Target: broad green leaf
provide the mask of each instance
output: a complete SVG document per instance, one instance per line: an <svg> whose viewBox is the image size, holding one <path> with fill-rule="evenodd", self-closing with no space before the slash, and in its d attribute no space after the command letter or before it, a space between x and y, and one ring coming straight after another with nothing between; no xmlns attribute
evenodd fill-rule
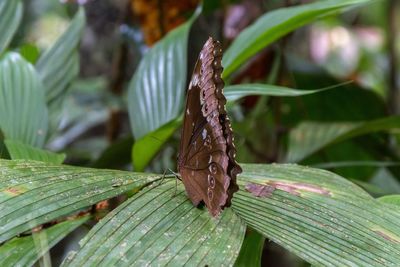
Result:
<svg viewBox="0 0 400 267"><path fill-rule="evenodd" d="M144 169L165 143L172 135L181 124L181 116L179 118L168 123L154 131L145 135L134 143L132 151L133 166L135 171L143 171Z"/></svg>
<svg viewBox="0 0 400 267"><path fill-rule="evenodd" d="M78 219L65 221L57 224L47 229L42 230L39 232L23 237L16 237L0 246L0 266L32 266L39 258L68 234L87 221L90 217L83 217Z"/></svg>
<svg viewBox="0 0 400 267"><path fill-rule="evenodd" d="M400 209L400 195L398 194L396 195L389 195L378 198L378 200L382 202L387 203L398 206Z"/></svg>
<svg viewBox="0 0 400 267"><path fill-rule="evenodd" d="M264 246L265 239L266 238L259 233L253 230L249 230L246 235L239 254L234 266L237 267L244 266L242 267L251 266L262 266L261 263L262 254Z"/></svg>
<svg viewBox="0 0 400 267"><path fill-rule="evenodd" d="M332 168L341 168L359 166L366 166L383 167L396 166L400 166L400 162L379 161L342 161L338 162L331 162L312 164L310 167L327 169Z"/></svg>
<svg viewBox="0 0 400 267"><path fill-rule="evenodd" d="M2 52L3 52L10 42L19 25L21 21L23 11L23 7L19 0L2 0L0 3L0 56Z"/></svg>
<svg viewBox="0 0 400 267"><path fill-rule="evenodd" d="M66 215L104 200L132 190L137 190L151 182L160 178L160 175L109 170L105 170L49 164L36 161L14 160L0 160L0 243L36 226Z"/></svg>
<svg viewBox="0 0 400 267"><path fill-rule="evenodd" d="M224 88L224 93L228 101L234 101L242 97L253 95L281 96L290 97L312 94L324 91L325 90L330 89L337 86L336 85L332 87L313 90L303 90L293 89L286 87L267 84L259 84L256 83L252 84L245 84L231 85Z"/></svg>
<svg viewBox="0 0 400 267"><path fill-rule="evenodd" d="M289 139L289 149L287 159L288 162L296 162L300 161L308 156L329 145L335 143L358 136L379 131L395 129L400 129L400 116L394 116L375 120L362 123L361 122L353 123L355 122L343 123L327 123L307 122L303 122L297 127L290 132Z"/></svg>
<svg viewBox="0 0 400 267"><path fill-rule="evenodd" d="M45 140L48 128L48 114L43 91L43 85L32 65L24 60L18 53L8 53L0 61L0 128L3 133L5 139L10 139L17 140L36 147L42 147Z"/></svg>
<svg viewBox="0 0 400 267"><path fill-rule="evenodd" d="M400 213L396 210L387 209L387 204L377 201L351 182L331 172L290 164L275 164L269 165L253 164L243 165L243 174L239 176L240 191L233 196L233 209L245 220L248 225L261 233L266 237L282 246L315 266L396 266L400 261Z"/></svg>
<svg viewBox="0 0 400 267"><path fill-rule="evenodd" d="M197 17L201 10L199 7L190 20L169 33L145 54L138 67L130 83L128 91L128 108L131 126L133 134L136 140L141 138L148 133L153 131L177 117L181 111L183 102L186 83L187 63L187 47L189 31L193 22Z"/></svg>
<svg viewBox="0 0 400 267"><path fill-rule="evenodd" d="M372 0L329 0L325 1L317 1L310 4L280 9L269 12L264 15L251 25L242 31L225 53L223 57L222 64L224 67L223 78L228 77L251 57L264 48L281 37L294 30L311 22L335 13L343 11L351 7L370 2Z"/></svg>
<svg viewBox="0 0 400 267"><path fill-rule="evenodd" d="M46 98L48 103L52 101L56 98L64 95L62 93L77 75L79 71L79 62L78 47L81 35L85 25L85 16L84 9L80 8L68 28L60 37L50 49L46 51L39 59L36 65L36 68L45 86Z"/></svg>
<svg viewBox="0 0 400 267"><path fill-rule="evenodd" d="M18 141L6 139L4 142L11 158L12 159L19 159L34 160L52 163L57 164L61 164L64 160L66 156L65 154L59 154L44 150L33 147L22 143Z"/></svg>
<svg viewBox="0 0 400 267"><path fill-rule="evenodd" d="M229 266L233 264L239 252L245 231L245 226L238 216L230 209L226 209L219 218L212 218L207 210L195 208L186 195L182 184L176 188L175 182L172 181L146 189L135 195L109 214L92 229L81 243L81 249L75 254L71 254L62 266L198 266Z"/></svg>

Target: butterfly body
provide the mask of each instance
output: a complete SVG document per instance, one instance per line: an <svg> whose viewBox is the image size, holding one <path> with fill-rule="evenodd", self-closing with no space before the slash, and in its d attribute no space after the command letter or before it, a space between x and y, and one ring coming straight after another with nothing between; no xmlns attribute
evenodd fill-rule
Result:
<svg viewBox="0 0 400 267"><path fill-rule="evenodd" d="M188 90L181 139L180 151L178 158L178 169L180 173L188 195L194 205L204 202L212 216L217 216L224 207L230 206L232 196L238 189L236 182L236 175L242 171L235 159L236 150L233 143L233 135L229 119L225 109L226 99L223 94L224 83L221 77L223 69L221 65L222 51L220 43L210 37L205 44L197 61Z"/></svg>

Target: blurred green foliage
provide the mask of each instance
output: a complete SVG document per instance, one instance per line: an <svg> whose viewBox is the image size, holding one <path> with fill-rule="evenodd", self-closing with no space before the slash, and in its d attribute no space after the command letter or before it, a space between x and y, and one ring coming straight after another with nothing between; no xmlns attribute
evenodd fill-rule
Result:
<svg viewBox="0 0 400 267"><path fill-rule="evenodd" d="M82 212L96 218L95 203L123 194L130 199L120 206L121 199L116 199L117 213L106 209L107 217L90 231L77 255L70 254L64 265L92 258L94 264L102 261L103 254L96 254L97 249L108 252L110 263L115 261L112 255L129 251L123 236L115 236L111 229L113 220L120 219L118 227L124 228L130 244L141 245L135 238L150 242L134 258L131 253L124 263L153 262L152 249L172 252L166 258L172 262L181 258L180 249L191 255L193 264L226 261L240 266L276 262L265 239L269 238L297 256L284 254L292 265L301 265L303 260L315 265L342 264L389 265L397 260L399 248L398 208L400 189L400 84L398 28L400 5L394 0L326 0L305 4L300 1L203 1L187 20L151 47L144 45L141 23L129 10L135 1L89 1L84 7L55 1L1 0L0 8L0 157L7 160L0 160L0 208L9 204L10 213L0 215L0 225L7 225L0 234L0 252L6 266L23 262L31 265L60 240L56 235L66 236L88 218L59 223L56 219ZM233 207L216 221L210 220L206 211L192 208L180 186L176 201L163 197L173 192L171 176L152 175L143 172L161 173L168 169L175 170L185 93L198 52L209 34L220 40L225 48L223 59L228 111L233 125L238 160L243 163L259 163L263 165L248 165L240 179L241 191L235 195ZM35 236L11 238L35 227L45 227L50 240L34 253ZM245 191L248 183L276 185L272 198L260 198ZM194 239L186 244L178 229L165 227L177 224L182 225L182 235L193 239L202 238L202 233L193 232L194 225L204 226L206 241L200 247ZM327 169L348 179L320 170L288 165L268 165L286 162ZM52 253L52 261L61 262L69 251L66 244L58 260ZM64 200L57 199L67 188L73 193ZM137 231L148 224L159 231ZM136 211L139 215L137 225L129 221ZM98 241L97 229L110 239ZM258 231L245 234L245 223ZM333 192L313 195L317 191L325 187ZM329 235L321 225L328 225L334 229ZM136 172L113 172L107 169L132 170ZM187 214L193 225L181 220ZM353 245L359 250L358 255L350 252ZM158 11L167 16L172 9ZM77 167L56 165L65 159L64 163ZM12 212L13 204L20 214ZM381 251L379 246L387 247L388 251ZM372 239L378 246L368 245ZM229 226L229 219L238 224ZM314 242L323 249L315 249Z"/></svg>

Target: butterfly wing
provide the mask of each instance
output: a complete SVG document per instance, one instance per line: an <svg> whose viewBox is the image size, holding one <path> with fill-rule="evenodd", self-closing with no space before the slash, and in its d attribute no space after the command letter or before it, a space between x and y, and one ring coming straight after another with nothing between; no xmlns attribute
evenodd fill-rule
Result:
<svg viewBox="0 0 400 267"><path fill-rule="evenodd" d="M224 84L221 78L222 69L221 64L222 51L219 42L209 38L202 50L196 64L188 90L181 139L180 151L178 159L178 168L189 197L196 206L203 200L212 215L217 216L225 206L229 206L233 193L238 190L236 183L236 175L242 171L235 159L236 151L233 144L233 136L229 120L225 110L226 100L222 92Z"/></svg>

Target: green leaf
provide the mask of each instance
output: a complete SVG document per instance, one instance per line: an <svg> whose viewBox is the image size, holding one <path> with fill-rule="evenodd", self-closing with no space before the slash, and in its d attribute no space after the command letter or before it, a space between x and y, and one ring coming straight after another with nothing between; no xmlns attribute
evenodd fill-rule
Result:
<svg viewBox="0 0 400 267"><path fill-rule="evenodd" d="M282 105L286 105L288 111L283 113L282 123L286 125L292 125L304 120L306 117L308 121L329 122L367 121L372 119L376 119L387 116L384 99L371 90L363 89L353 83L343 87L325 91L320 93L292 98L286 98L282 99ZM312 89L325 87L338 82L325 75L308 75L296 73L294 79L300 88L307 88Z"/></svg>
<svg viewBox="0 0 400 267"><path fill-rule="evenodd" d="M177 117L181 111L185 92L187 67L187 46L189 31L193 22L197 17L201 10L199 7L190 20L169 33L145 54L138 67L130 83L128 91L128 108L131 126L133 134L136 140L141 138L148 133L153 131Z"/></svg>
<svg viewBox="0 0 400 267"><path fill-rule="evenodd" d="M290 97L294 97L304 95L312 94L324 91L338 86L338 85L330 87L312 90L303 90L293 89L286 87L267 84L259 84L255 83L253 84L245 84L231 85L224 88L224 93L226 97L229 101L234 101L242 97L253 95L281 96Z"/></svg>
<svg viewBox="0 0 400 267"><path fill-rule="evenodd" d="M106 199L111 198L131 190L137 190L151 182L161 178L160 175L108 170L103 170L50 164L36 161L14 160L0 160L0 243L34 227L89 206Z"/></svg>
<svg viewBox="0 0 400 267"><path fill-rule="evenodd" d="M27 62L17 53L7 53L5 57L0 62L0 127L3 134L4 138L16 140L37 147L42 147L45 140L48 128L48 113L43 92L43 86L35 70L31 64Z"/></svg>
<svg viewBox="0 0 400 267"><path fill-rule="evenodd" d="M2 0L0 3L0 54L3 52L10 42L18 27L21 21L23 8L22 3L18 0Z"/></svg>
<svg viewBox="0 0 400 267"><path fill-rule="evenodd" d="M179 118L168 123L163 126L152 132L147 134L143 137L134 143L132 151L133 166L135 171L143 171L144 169L165 143L172 135L181 124L181 116Z"/></svg>
<svg viewBox="0 0 400 267"><path fill-rule="evenodd" d="M30 63L33 64L35 64L39 56L40 52L37 46L34 45L29 43L26 43L19 48L19 52L22 57Z"/></svg>
<svg viewBox="0 0 400 267"><path fill-rule="evenodd" d="M358 187L347 180L330 172L291 164L274 164L270 165L252 164L247 165L243 164L243 174L239 176L240 191L233 196L233 209L245 220L248 225L261 233L266 237L294 253L313 265L320 266L396 266L400 260L400 213L396 210L387 210L387 205L374 199Z"/></svg>
<svg viewBox="0 0 400 267"><path fill-rule="evenodd" d="M400 162L384 161L341 161L339 162L328 162L312 164L311 167L318 168L328 169L331 168L341 168L359 166L364 166L383 167L396 166L400 166Z"/></svg>
<svg viewBox="0 0 400 267"><path fill-rule="evenodd" d="M375 120L367 122L361 123L348 122L350 123L327 123L303 122L297 127L290 132L289 139L289 149L287 159L288 162L297 162L302 160L308 156L329 145L335 143L358 136L379 131L395 129L400 129L400 116L394 116Z"/></svg>
<svg viewBox="0 0 400 267"><path fill-rule="evenodd" d="M87 221L90 217L83 217L75 220L71 220L59 223L49 228L25 237L16 237L0 246L0 266L32 266L39 258L68 234Z"/></svg>
<svg viewBox="0 0 400 267"><path fill-rule="evenodd" d="M242 267L251 266L262 266L261 264L262 254L264 246L265 238L259 233L251 229L246 235L239 254L234 266L237 267L244 266Z"/></svg>
<svg viewBox="0 0 400 267"><path fill-rule="evenodd" d="M378 200L384 203L387 203L395 205L399 207L400 209L400 195L398 194L396 195L388 195L378 198Z"/></svg>
<svg viewBox="0 0 400 267"><path fill-rule="evenodd" d="M63 266L81 266L86 264L92 266L219 266L229 266L233 264L239 252L245 231L245 225L230 209L226 209L219 218L212 218L206 210L195 208L186 195L182 184L176 188L175 182L170 182L146 189L134 196L108 215L92 229L81 243L81 248L77 254L73 254L64 262Z"/></svg>
<svg viewBox="0 0 400 267"><path fill-rule="evenodd" d="M44 150L33 147L22 143L18 141L6 139L4 142L11 158L12 159L21 159L34 160L52 163L56 164L60 164L64 161L66 154L59 154Z"/></svg>
<svg viewBox="0 0 400 267"><path fill-rule="evenodd" d="M46 98L48 103L52 101L59 96L63 96L63 92L74 78L76 77L79 71L79 62L78 47L81 35L85 25L85 16L84 9L81 7L75 16L68 28L55 43L55 44L40 57L36 65L36 68L45 86L46 94Z"/></svg>
<svg viewBox="0 0 400 267"><path fill-rule="evenodd" d="M398 178L390 171L386 168L379 168L373 176L369 181L370 184L379 188L381 191L380 193L384 195L391 194L400 194L400 182Z"/></svg>
<svg viewBox="0 0 400 267"><path fill-rule="evenodd" d="M361 4L371 2L370 0L328 0L326 1L318 1L310 4L280 9L269 12L264 15L251 25L242 31L225 53L223 57L222 64L224 67L223 78L230 76L233 72L245 63L248 59L267 46L281 37L294 30L311 22L335 13L343 11L348 8Z"/></svg>
<svg viewBox="0 0 400 267"><path fill-rule="evenodd" d="M64 106L65 101L66 97L68 94L69 90L64 90L64 91L49 103L48 102L49 116L49 132L50 134L48 139L52 139L57 133L56 130L57 130L60 123L63 112L66 108Z"/></svg>

